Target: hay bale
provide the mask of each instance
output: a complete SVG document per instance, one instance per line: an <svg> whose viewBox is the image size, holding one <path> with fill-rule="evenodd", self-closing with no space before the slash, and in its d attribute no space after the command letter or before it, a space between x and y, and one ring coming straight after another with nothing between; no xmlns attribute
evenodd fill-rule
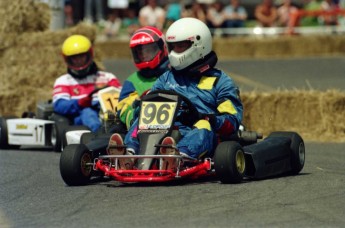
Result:
<svg viewBox="0 0 345 228"><path fill-rule="evenodd" d="M93 43L96 38L96 28L82 23L74 27L68 29L57 31L49 31L49 9L46 4L39 3L32 0L14 0L10 2L1 2L0 6L5 6L0 10L0 14L5 22L0 29L1 35L5 41L0 48L0 65L1 69L0 76L0 116L11 115L21 116L22 112L27 111L35 111L37 101L51 99L52 95L53 84L56 78L66 72L66 67L61 54L61 46L64 40L69 36L73 34L81 34L87 36ZM96 50L95 55L95 61L102 69L103 67L100 54ZM4 10L11 10L12 14L4 14ZM18 19L16 21L13 15Z"/></svg>
<svg viewBox="0 0 345 228"><path fill-rule="evenodd" d="M30 32L35 32L44 31L49 28L50 16L49 6L45 4L32 0L13 0L9 1L0 1L0 16L1 20L0 29L1 38L0 47L0 51L5 48L14 45L17 36L23 33Z"/></svg>
<svg viewBox="0 0 345 228"><path fill-rule="evenodd" d="M258 93L254 92L248 93L244 93L241 95L244 106L244 124L248 129L255 130L262 133L267 136L270 132L283 130L286 131L295 131L300 133L305 139L321 141L345 141L345 124L344 120L345 112L345 93L335 90L330 90L323 92L313 90L307 91L295 90L297 91L278 91L267 93Z"/></svg>

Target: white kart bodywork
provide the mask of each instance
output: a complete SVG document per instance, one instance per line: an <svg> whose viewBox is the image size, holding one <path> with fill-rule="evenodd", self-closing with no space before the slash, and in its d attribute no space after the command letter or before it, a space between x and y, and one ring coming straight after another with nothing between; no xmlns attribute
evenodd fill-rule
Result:
<svg viewBox="0 0 345 228"><path fill-rule="evenodd" d="M10 119L6 120L7 124L8 134L8 145L17 145L38 146L53 146L54 140L56 141L54 128L55 126L53 121L39 119L29 118L21 118L17 119Z"/></svg>
<svg viewBox="0 0 345 228"><path fill-rule="evenodd" d="M72 130L74 131L70 131L66 132L66 135L67 145L72 144L79 144L80 142L81 136L85 133L92 132L88 130Z"/></svg>

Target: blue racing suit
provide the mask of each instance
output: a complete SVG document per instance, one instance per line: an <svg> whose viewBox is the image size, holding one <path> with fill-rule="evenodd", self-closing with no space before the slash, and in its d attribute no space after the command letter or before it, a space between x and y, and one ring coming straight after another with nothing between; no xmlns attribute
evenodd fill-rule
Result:
<svg viewBox="0 0 345 228"><path fill-rule="evenodd" d="M217 134L231 134L237 131L242 120L243 112L243 106L239 96L239 90L231 78L222 71L215 68L211 68L203 73L202 76L174 75L173 71L168 71L161 76L152 87L151 91L160 90L172 90L185 96L194 104L199 113L206 114L214 118L208 118L208 123L204 120L199 120L191 126L184 125L179 122L175 123L182 135L181 140L176 144L179 151L195 158L205 155L211 156L217 145ZM125 143L127 147L132 149L137 153L139 149L139 143L136 135L138 120L136 120L131 127L125 138Z"/></svg>

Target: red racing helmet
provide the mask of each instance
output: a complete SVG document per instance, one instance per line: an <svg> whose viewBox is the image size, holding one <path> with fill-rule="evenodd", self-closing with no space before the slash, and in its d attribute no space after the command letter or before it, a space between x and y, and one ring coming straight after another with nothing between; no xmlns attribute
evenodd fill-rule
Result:
<svg viewBox="0 0 345 228"><path fill-rule="evenodd" d="M145 26L135 31L130 40L130 46L132 53L133 59L136 66L139 70L148 69L154 69L161 64L162 60L163 60L168 56L168 52L163 33L161 31L154 27L149 26Z"/></svg>

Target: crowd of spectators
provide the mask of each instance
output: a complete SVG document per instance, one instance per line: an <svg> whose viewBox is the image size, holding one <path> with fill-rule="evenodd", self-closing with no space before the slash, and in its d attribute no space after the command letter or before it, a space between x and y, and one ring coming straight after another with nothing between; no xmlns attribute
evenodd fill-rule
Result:
<svg viewBox="0 0 345 228"><path fill-rule="evenodd" d="M121 35L130 36L137 28L148 25L153 26L164 31L172 23L178 19L184 17L194 17L199 19L206 23L211 30L220 29L242 28L251 26L270 27L285 27L290 26L291 14L300 10L322 10L327 11L341 8L342 4L345 4L345 0L257 0L257 5L248 5L248 1L244 0L148 0L65 0L65 4L66 26L72 26L82 21L99 25L107 39L115 38ZM337 25L339 22L340 15L321 15L313 16L303 17L298 25L302 26L325 25Z"/></svg>

